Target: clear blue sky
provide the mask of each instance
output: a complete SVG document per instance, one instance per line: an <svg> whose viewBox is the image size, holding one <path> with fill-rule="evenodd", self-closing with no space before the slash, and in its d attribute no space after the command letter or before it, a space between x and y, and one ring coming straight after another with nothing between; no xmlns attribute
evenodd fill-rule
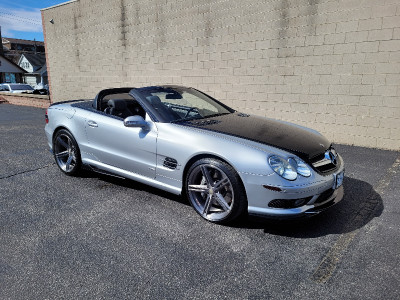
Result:
<svg viewBox="0 0 400 300"><path fill-rule="evenodd" d="M0 24L3 37L7 37L14 38L43 41L43 34L40 9L45 8L69 1L67 0L0 0Z"/></svg>

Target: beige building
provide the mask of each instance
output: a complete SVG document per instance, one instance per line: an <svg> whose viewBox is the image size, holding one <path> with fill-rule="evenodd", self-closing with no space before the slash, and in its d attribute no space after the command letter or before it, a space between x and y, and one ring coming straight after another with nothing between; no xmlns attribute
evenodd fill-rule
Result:
<svg viewBox="0 0 400 300"><path fill-rule="evenodd" d="M317 129L334 142L389 149L400 150L400 0L394 0L202 0L77 0L42 10L49 78L53 102L77 98L93 98L100 89L111 87L174 84L190 86L200 89L238 110L248 113L282 119Z"/></svg>

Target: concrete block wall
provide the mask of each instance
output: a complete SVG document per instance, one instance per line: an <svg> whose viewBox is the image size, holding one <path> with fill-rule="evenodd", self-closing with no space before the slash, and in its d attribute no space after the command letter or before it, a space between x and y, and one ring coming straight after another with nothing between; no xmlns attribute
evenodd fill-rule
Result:
<svg viewBox="0 0 400 300"><path fill-rule="evenodd" d="M100 89L111 87L165 84L182 84L200 89L240 111L295 122L318 130L334 142L387 149L400 150L400 0L394 0L152 0L81 0L42 10L52 96L52 101L94 97Z"/></svg>

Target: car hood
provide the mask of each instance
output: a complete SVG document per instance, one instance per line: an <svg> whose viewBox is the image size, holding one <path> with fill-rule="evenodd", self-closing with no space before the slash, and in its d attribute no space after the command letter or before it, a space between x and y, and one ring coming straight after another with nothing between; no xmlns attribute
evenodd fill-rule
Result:
<svg viewBox="0 0 400 300"><path fill-rule="evenodd" d="M330 147L330 143L326 138L316 131L311 129L294 124L282 121L256 116L239 113L234 113L197 120L181 122L179 124L196 128L220 133L245 139L276 147L295 154L305 160L309 160L314 157L322 153Z"/></svg>

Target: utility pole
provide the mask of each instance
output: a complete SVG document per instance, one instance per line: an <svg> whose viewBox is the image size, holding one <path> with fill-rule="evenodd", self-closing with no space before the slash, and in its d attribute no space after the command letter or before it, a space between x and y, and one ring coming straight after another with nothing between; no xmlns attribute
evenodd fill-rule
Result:
<svg viewBox="0 0 400 300"><path fill-rule="evenodd" d="M0 55L4 56L4 52L2 40L1 29L1 25L0 27L0 43L1 41L0 50Z"/></svg>

